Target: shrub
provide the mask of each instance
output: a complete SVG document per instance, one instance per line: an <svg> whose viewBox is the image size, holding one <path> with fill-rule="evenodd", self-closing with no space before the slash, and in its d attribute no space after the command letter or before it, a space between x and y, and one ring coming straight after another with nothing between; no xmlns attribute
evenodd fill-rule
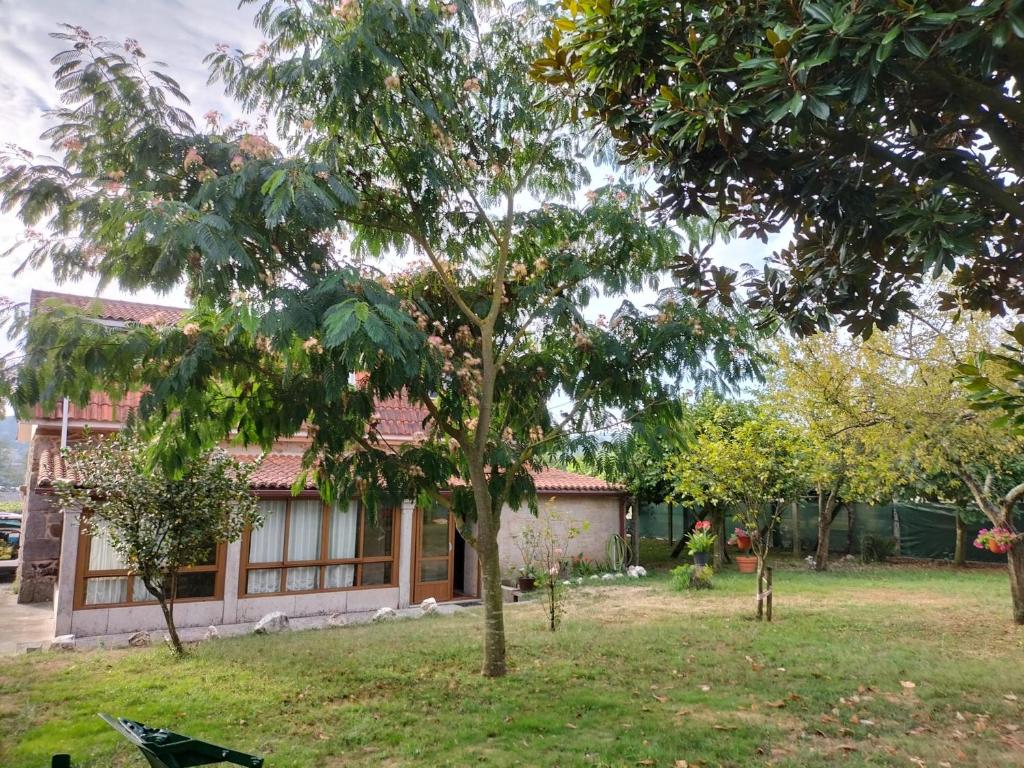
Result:
<svg viewBox="0 0 1024 768"><path fill-rule="evenodd" d="M672 579L671 584L674 590L679 591L690 589L711 589L713 585L712 580L713 570L710 565L699 567L689 564L677 566L671 571Z"/></svg>
<svg viewBox="0 0 1024 768"><path fill-rule="evenodd" d="M871 534L867 534L862 538L861 545L861 556L862 562L868 563L875 562L884 562L896 553L897 543L895 538L882 536Z"/></svg>

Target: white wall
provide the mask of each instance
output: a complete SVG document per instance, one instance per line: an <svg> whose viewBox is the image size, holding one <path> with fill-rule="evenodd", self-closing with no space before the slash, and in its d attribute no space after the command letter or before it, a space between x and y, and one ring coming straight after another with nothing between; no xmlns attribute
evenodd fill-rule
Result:
<svg viewBox="0 0 1024 768"><path fill-rule="evenodd" d="M499 536L499 550L502 563L502 572L505 577L522 565L522 557L514 539L527 527L537 528L546 525L545 518L550 519L551 510L556 510L557 522L551 526L562 538L570 526L581 528L580 534L568 543L566 550L566 559L581 554L588 558L602 562L607 559L606 548L611 535L620 534L620 497L611 495L550 495L539 498L539 515L535 518L527 508L512 510L507 507L503 511Z"/></svg>

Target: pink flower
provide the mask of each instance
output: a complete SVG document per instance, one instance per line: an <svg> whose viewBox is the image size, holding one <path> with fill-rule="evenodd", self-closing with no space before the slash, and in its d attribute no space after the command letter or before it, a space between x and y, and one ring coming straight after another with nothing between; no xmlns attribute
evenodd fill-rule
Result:
<svg viewBox="0 0 1024 768"><path fill-rule="evenodd" d="M200 333L200 326L193 322L186 324L183 328L183 332L187 337L192 338L196 336Z"/></svg>
<svg viewBox="0 0 1024 768"><path fill-rule="evenodd" d="M559 565L555 565L550 568L548 572L550 576L555 577L559 575L560 569Z"/></svg>
<svg viewBox="0 0 1024 768"><path fill-rule="evenodd" d="M620 190L615 193L615 198L619 203L625 202L628 198L627 192Z"/></svg>
<svg viewBox="0 0 1024 768"><path fill-rule="evenodd" d="M308 132L313 129L314 125L313 120L307 118L302 121L301 126L303 130Z"/></svg>
<svg viewBox="0 0 1024 768"><path fill-rule="evenodd" d="M318 353L322 352L322 347L319 341L316 337L309 337L303 344L303 349L308 353Z"/></svg>
<svg viewBox="0 0 1024 768"><path fill-rule="evenodd" d="M259 159L268 159L272 157L274 153L274 146L264 137L253 134L245 134L239 141L239 151L243 154Z"/></svg>
<svg viewBox="0 0 1024 768"><path fill-rule="evenodd" d="M706 520L699 520L695 525L695 530L702 531L707 531L711 529L711 522Z"/></svg>
<svg viewBox="0 0 1024 768"><path fill-rule="evenodd" d="M244 159L240 154L236 154L230 162L230 168L236 172L240 170L244 165Z"/></svg>
<svg viewBox="0 0 1024 768"><path fill-rule="evenodd" d="M83 146L83 142L75 134L67 138L62 142L62 146L69 151L75 151L80 150Z"/></svg>
<svg viewBox="0 0 1024 768"><path fill-rule="evenodd" d="M597 200L597 191L591 190L586 193L585 196L588 202L593 203Z"/></svg>
<svg viewBox="0 0 1024 768"><path fill-rule="evenodd" d="M450 3L445 5L444 9L447 14L453 17L458 11L458 7L456 3Z"/></svg>
<svg viewBox="0 0 1024 768"><path fill-rule="evenodd" d="M464 81L463 90L468 93L479 93L481 89L480 81L476 78L469 78Z"/></svg>
<svg viewBox="0 0 1024 768"><path fill-rule="evenodd" d="M205 121L211 126L215 126L220 122L221 116L219 112L215 110L211 110L204 114Z"/></svg>
<svg viewBox="0 0 1024 768"><path fill-rule="evenodd" d="M391 74L384 79L385 87L389 90L399 90L401 83L400 77L396 74Z"/></svg>
<svg viewBox="0 0 1024 768"><path fill-rule="evenodd" d="M193 146L187 151L183 163L184 170L189 170L192 166L199 165L203 165L204 161L197 149Z"/></svg>
<svg viewBox="0 0 1024 768"><path fill-rule="evenodd" d="M226 43L221 42L215 45L215 51L220 54L226 54L230 50L230 46Z"/></svg>

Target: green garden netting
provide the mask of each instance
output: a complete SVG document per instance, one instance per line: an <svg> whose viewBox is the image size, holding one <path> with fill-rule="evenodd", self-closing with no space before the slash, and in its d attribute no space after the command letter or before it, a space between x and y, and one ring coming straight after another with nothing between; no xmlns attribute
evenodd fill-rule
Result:
<svg viewBox="0 0 1024 768"><path fill-rule="evenodd" d="M903 502L875 505L858 502L852 505L852 509L842 508L831 526L829 548L831 552L859 554L863 538L868 535L896 539L900 556L927 559L954 559L956 529L955 524L956 508L951 505ZM684 507L663 503L641 505L639 521L640 535L645 537L677 540L689 530L697 518L696 511ZM776 544L781 548L791 551L795 528L799 538L802 552L811 554L817 546L817 506L815 500L798 503L798 519L795 527L791 508L784 513ZM972 546L975 535L986 524L969 523L967 527L967 558L979 562L1005 562L1006 558ZM736 525L727 514L726 530L731 531Z"/></svg>

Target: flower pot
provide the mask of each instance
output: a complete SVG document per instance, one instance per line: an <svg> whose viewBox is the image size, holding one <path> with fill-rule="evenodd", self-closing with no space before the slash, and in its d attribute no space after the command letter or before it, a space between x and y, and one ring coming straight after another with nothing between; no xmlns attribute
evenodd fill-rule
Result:
<svg viewBox="0 0 1024 768"><path fill-rule="evenodd" d="M707 565L708 561L708 552L698 552L693 554L694 564L699 567L703 567Z"/></svg>
<svg viewBox="0 0 1024 768"><path fill-rule="evenodd" d="M518 578L518 589L522 592L526 592L533 591L536 586L536 581L535 577L522 576Z"/></svg>
<svg viewBox="0 0 1024 768"><path fill-rule="evenodd" d="M752 543L750 536L741 536L737 534L736 537L736 545L740 552L746 552L750 547Z"/></svg>
<svg viewBox="0 0 1024 768"><path fill-rule="evenodd" d="M743 555L736 555L736 562L740 573L756 573L757 558L753 556Z"/></svg>
<svg viewBox="0 0 1024 768"><path fill-rule="evenodd" d="M1007 545L994 540L989 540L987 544L989 551L995 554L1006 554L1009 548Z"/></svg>

